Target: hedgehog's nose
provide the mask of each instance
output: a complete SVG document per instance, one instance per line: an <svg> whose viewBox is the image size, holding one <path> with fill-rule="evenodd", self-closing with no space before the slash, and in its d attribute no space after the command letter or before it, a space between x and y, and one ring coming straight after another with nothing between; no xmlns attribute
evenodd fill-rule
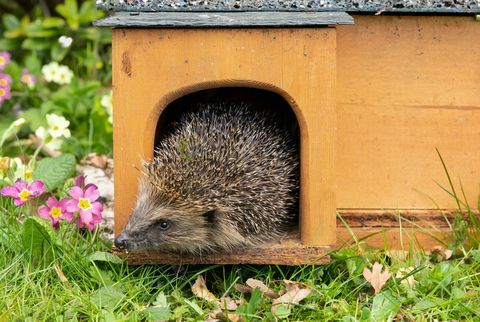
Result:
<svg viewBox="0 0 480 322"><path fill-rule="evenodd" d="M123 233L121 233L116 239L115 237L114 243L116 247L122 250L127 248L128 237Z"/></svg>

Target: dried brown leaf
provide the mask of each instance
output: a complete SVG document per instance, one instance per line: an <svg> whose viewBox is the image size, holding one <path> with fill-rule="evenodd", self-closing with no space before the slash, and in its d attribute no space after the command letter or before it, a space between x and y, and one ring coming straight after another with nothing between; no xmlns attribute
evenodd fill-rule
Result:
<svg viewBox="0 0 480 322"><path fill-rule="evenodd" d="M199 275L196 280L194 284L191 288L193 294L199 298L211 302L218 303L218 300L214 294L209 291L207 287L204 279L203 276Z"/></svg>
<svg viewBox="0 0 480 322"><path fill-rule="evenodd" d="M284 280L287 290L283 295L277 298L272 300L272 304L271 313L275 313L280 304L284 304L288 307L290 307L294 304L298 304L309 295L312 291L312 289L301 283Z"/></svg>
<svg viewBox="0 0 480 322"><path fill-rule="evenodd" d="M453 253L453 251L449 249L448 249L444 251L445 257L446 260L450 259Z"/></svg>
<svg viewBox="0 0 480 322"><path fill-rule="evenodd" d="M453 252L449 249L445 249L441 246L435 246L431 251L432 254L435 255L436 260L439 262L444 260L448 260L452 256Z"/></svg>
<svg viewBox="0 0 480 322"><path fill-rule="evenodd" d="M249 286L241 284L235 284L234 287L238 292L243 293L251 293L252 289Z"/></svg>
<svg viewBox="0 0 480 322"><path fill-rule="evenodd" d="M253 291L256 287L257 288L259 289L261 293L270 298L275 299L279 297L279 294L276 292L267 287L264 283L259 280L258 280L250 278L246 281L246 283Z"/></svg>
<svg viewBox="0 0 480 322"><path fill-rule="evenodd" d="M387 266L383 272L382 271L383 266L377 262L376 261L373 265L371 272L368 268L364 268L363 274L364 278L371 284L375 291L375 294L378 294L391 276Z"/></svg>
<svg viewBox="0 0 480 322"><path fill-rule="evenodd" d="M236 311L234 310L236 310L238 306L236 301L229 297L222 297L221 299L220 297L219 305L222 310Z"/></svg>
<svg viewBox="0 0 480 322"><path fill-rule="evenodd" d="M220 312L216 314L216 318L223 322L239 322L243 321L243 317L237 314L231 313L229 313L225 314L224 312Z"/></svg>

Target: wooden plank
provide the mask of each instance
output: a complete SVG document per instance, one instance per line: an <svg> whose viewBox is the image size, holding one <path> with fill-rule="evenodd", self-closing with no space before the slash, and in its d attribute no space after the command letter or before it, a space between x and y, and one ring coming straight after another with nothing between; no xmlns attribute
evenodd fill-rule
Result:
<svg viewBox="0 0 480 322"><path fill-rule="evenodd" d="M436 182L449 189L447 178L435 148L441 153L459 193L461 181L470 205L476 205L479 192L480 165L480 83L479 79L480 71L480 29L473 17L429 16L354 16L356 22L355 26L337 26L337 155L336 160L337 204L338 208L367 209L407 209L456 208L456 201L438 186Z"/></svg>
<svg viewBox="0 0 480 322"><path fill-rule="evenodd" d="M351 227L374 228L397 228L401 227L406 228L412 227L416 228L421 227L428 229L441 228L449 228L455 219L459 214L457 210L447 209L403 209L399 210L357 209L338 209L339 216ZM462 216L468 220L468 214L463 212ZM337 225L342 224L341 219L337 219ZM477 211L475 216L480 216Z"/></svg>
<svg viewBox="0 0 480 322"><path fill-rule="evenodd" d="M164 252L153 251L145 252L134 252L124 253L114 248L114 251L120 256L125 257L129 264L159 264L161 263L179 265L190 264L266 264L289 265L312 264L324 264L328 263L330 259L328 255L330 247L319 246L311 247L302 245L298 233L291 233L278 241L252 248L238 250L231 253L214 253L201 256L183 255Z"/></svg>
<svg viewBox="0 0 480 322"><path fill-rule="evenodd" d="M116 12L110 16L94 22L94 25L105 27L131 27L154 28L168 28L172 27L191 28L222 27L263 27L304 26L325 26L341 24L353 24L353 18L345 12Z"/></svg>
<svg viewBox="0 0 480 322"><path fill-rule="evenodd" d="M439 228L435 230L412 228L361 228L357 227L350 230L344 227L337 227L337 242L334 248L339 248L356 244L355 238L364 245L375 248L395 250L422 250L427 251L432 249L436 246L442 246L454 240L450 228ZM352 236L352 231L355 237Z"/></svg>

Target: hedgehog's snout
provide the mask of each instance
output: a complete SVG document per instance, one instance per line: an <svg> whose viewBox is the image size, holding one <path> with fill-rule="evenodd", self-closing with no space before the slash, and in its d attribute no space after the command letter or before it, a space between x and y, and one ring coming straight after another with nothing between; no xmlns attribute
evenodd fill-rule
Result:
<svg viewBox="0 0 480 322"><path fill-rule="evenodd" d="M122 232L114 241L115 246L121 250L126 250L128 247L128 242L129 240L127 235L123 232Z"/></svg>

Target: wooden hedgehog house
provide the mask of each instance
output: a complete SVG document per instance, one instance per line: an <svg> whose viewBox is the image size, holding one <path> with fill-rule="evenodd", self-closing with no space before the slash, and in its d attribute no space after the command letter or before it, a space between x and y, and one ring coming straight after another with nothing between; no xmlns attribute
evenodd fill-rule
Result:
<svg viewBox="0 0 480 322"><path fill-rule="evenodd" d="M287 264L320 263L328 261L328 250L352 240L351 233L373 246L385 246L408 249L411 245L428 249L451 237L449 223L456 211L457 202L436 184L448 187L447 177L436 152L438 148L453 178L461 178L466 200L476 205L480 173L480 24L474 17L480 10L476 1L417 1L350 1L256 0L234 1L101 0L96 2L101 9L114 11L112 15L97 22L98 26L113 26L113 81L115 184L115 231L118 235L126 223L136 195L141 159L153 157L156 138L164 125L163 115L175 113L175 102L191 95L213 96L220 90L226 96L230 90L250 96L273 95L285 102L297 120L300 134L300 196L298 232L262 247L239 250L234 253L193 257L151 252L129 254L130 263L216 263Z"/></svg>

